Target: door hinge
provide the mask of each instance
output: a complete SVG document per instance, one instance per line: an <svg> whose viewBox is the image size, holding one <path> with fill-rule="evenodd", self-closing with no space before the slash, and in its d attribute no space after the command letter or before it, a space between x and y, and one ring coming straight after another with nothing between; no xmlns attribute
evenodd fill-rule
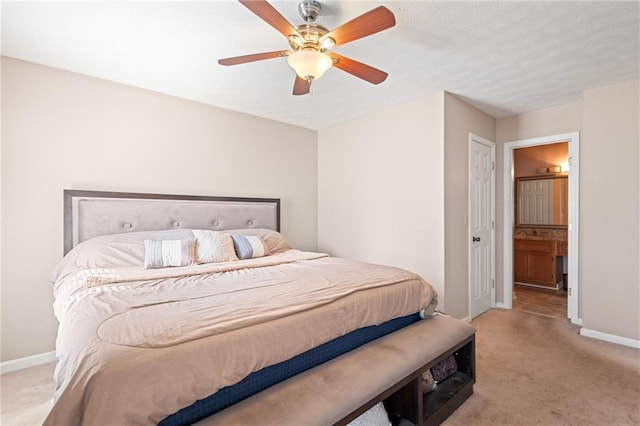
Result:
<svg viewBox="0 0 640 426"><path fill-rule="evenodd" d="M571 296L572 295L572 291L570 290L572 290L570 286L568 289L568 295Z"/></svg>
<svg viewBox="0 0 640 426"><path fill-rule="evenodd" d="M495 288L495 280L493 279L491 280L492 288Z"/></svg>
<svg viewBox="0 0 640 426"><path fill-rule="evenodd" d="M569 157L568 160L568 165L571 166L572 164L572 157Z"/></svg>
<svg viewBox="0 0 640 426"><path fill-rule="evenodd" d="M493 160L491 163L491 170L495 170L495 163Z"/></svg>

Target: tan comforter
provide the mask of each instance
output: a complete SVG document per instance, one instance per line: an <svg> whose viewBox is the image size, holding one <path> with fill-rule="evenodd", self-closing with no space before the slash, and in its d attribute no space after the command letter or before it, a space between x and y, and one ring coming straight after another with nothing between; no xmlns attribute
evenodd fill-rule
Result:
<svg viewBox="0 0 640 426"><path fill-rule="evenodd" d="M55 404L44 425L132 425L155 424L168 415L241 380L252 372L277 363L356 329L435 307L435 294L432 288L417 275L398 269L329 257L323 254L289 250L269 257L218 264L146 271L140 268L80 270L64 273L56 284L55 312L61 322L57 344L59 360L56 370Z"/></svg>

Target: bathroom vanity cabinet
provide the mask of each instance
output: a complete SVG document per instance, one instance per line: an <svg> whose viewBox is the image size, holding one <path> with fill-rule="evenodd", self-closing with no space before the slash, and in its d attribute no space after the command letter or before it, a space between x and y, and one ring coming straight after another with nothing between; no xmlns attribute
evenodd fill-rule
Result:
<svg viewBox="0 0 640 426"><path fill-rule="evenodd" d="M538 240L516 239L514 242L514 281L517 283L530 284L557 289L559 283L561 284L563 275L562 262L562 254L566 255L566 242L549 240Z"/></svg>

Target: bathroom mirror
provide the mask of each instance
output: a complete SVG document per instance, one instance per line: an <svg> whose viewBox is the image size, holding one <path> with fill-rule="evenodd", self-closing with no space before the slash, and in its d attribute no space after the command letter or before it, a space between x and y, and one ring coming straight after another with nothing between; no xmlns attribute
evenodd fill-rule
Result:
<svg viewBox="0 0 640 426"><path fill-rule="evenodd" d="M567 176L547 176L543 177L524 177L516 179L516 226L523 227L543 227L566 228L568 223L568 181Z"/></svg>

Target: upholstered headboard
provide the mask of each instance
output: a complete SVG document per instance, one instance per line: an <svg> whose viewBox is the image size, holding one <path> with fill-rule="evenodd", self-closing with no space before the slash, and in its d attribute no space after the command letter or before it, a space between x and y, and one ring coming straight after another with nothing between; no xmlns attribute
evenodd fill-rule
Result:
<svg viewBox="0 0 640 426"><path fill-rule="evenodd" d="M280 199L175 195L69 190L64 190L64 250L65 254L80 242L101 235L138 231L160 230L174 228L186 228L219 230L249 228L264 228L280 231Z"/></svg>

